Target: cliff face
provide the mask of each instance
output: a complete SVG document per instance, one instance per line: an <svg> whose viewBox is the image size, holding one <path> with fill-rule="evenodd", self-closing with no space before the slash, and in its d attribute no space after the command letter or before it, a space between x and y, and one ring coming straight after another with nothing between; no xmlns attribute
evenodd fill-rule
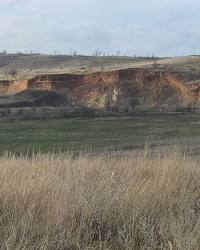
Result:
<svg viewBox="0 0 200 250"><path fill-rule="evenodd" d="M133 106L137 104L142 105L164 104L173 105L180 103L186 99L191 98L198 99L198 96L189 91L189 88L178 78L169 73L149 71L141 69L126 69L122 70L117 70L109 72L100 72L89 74L75 75L77 74L49 74L39 75L29 80L23 82L21 81L8 83L6 88L6 83L0 82L1 90L1 94L12 89L15 93L27 88L43 88L55 90L64 93L71 102L76 105L81 105L91 107L104 107L108 104L113 105Z"/></svg>
<svg viewBox="0 0 200 250"><path fill-rule="evenodd" d="M15 80L11 81L7 80L0 80L0 95L12 95L19 92L27 89L28 88L27 84L28 86L28 81L26 80Z"/></svg>

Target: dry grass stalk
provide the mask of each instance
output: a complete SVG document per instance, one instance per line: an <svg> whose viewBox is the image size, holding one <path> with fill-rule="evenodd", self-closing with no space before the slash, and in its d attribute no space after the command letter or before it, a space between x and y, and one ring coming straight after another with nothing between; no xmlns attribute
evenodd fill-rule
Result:
<svg viewBox="0 0 200 250"><path fill-rule="evenodd" d="M69 154L55 155L51 154L45 155L37 155L32 158L10 156L5 154L0 159L0 249L66 249L109 249L182 249L195 250L200 248L200 177L199 158L184 157L177 153L155 154L150 156L146 151L145 156L141 153L134 153L129 155L113 153L105 153L97 156L91 155L82 155L75 157Z"/></svg>

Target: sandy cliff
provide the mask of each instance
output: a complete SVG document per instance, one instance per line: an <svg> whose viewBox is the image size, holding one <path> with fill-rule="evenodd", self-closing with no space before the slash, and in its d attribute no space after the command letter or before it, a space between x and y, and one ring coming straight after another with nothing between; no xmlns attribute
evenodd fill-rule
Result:
<svg viewBox="0 0 200 250"><path fill-rule="evenodd" d="M169 73L150 71L142 69L125 69L123 70L118 70L106 72L100 72L88 74L81 74L77 75L73 74L49 74L39 75L33 78L28 81L27 88L44 88L56 90L66 94L69 99L75 104L93 107L104 107L109 97L111 102L116 98L112 96L116 94L118 105L133 105L138 104L149 105L157 103L160 104L174 104L179 103L188 98L194 97L194 95L190 92L188 87L178 78Z"/></svg>
<svg viewBox="0 0 200 250"><path fill-rule="evenodd" d="M3 95L13 94L29 88L41 88L58 91L64 94L72 104L91 107L105 107L108 103L112 105L127 106L164 104L171 105L179 104L188 99L194 102L200 100L198 93L189 90L191 89L183 83L181 78L174 76L170 73L166 72L159 72L142 69L134 69L123 69L105 72L98 72L87 74L44 74L38 75L28 80L0 81L0 94Z"/></svg>

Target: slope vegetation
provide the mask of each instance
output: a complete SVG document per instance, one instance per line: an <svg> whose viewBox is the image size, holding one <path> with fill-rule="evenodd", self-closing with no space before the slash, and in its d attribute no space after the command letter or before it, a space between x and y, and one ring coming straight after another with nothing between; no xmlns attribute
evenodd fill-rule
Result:
<svg viewBox="0 0 200 250"><path fill-rule="evenodd" d="M61 106L67 106L70 104L69 103L64 95L56 91L51 90L37 89L29 89L22 91L13 95L2 96L0 99L0 108L24 107L29 107L48 106L56 107Z"/></svg>

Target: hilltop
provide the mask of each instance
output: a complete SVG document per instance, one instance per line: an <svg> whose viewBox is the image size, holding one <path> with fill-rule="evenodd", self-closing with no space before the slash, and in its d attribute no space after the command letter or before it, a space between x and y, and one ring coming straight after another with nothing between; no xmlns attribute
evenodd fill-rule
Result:
<svg viewBox="0 0 200 250"><path fill-rule="evenodd" d="M102 71L110 71L122 69L135 68L140 68L150 70L155 70L156 66L156 71L163 71L170 72L177 75L182 75L184 82L188 82L195 81L200 79L200 55L194 55L181 57L167 58L145 57L127 57L115 56L111 57L103 56L99 57L91 56L77 56L55 55L45 55L39 54L33 55L29 54L25 55L11 54L0 54L0 79L3 80L14 79L9 73L12 69L17 69L17 74L15 78L25 79L29 79L37 75L42 74L54 74L67 73L69 74L90 73ZM155 66L155 62L158 64Z"/></svg>

